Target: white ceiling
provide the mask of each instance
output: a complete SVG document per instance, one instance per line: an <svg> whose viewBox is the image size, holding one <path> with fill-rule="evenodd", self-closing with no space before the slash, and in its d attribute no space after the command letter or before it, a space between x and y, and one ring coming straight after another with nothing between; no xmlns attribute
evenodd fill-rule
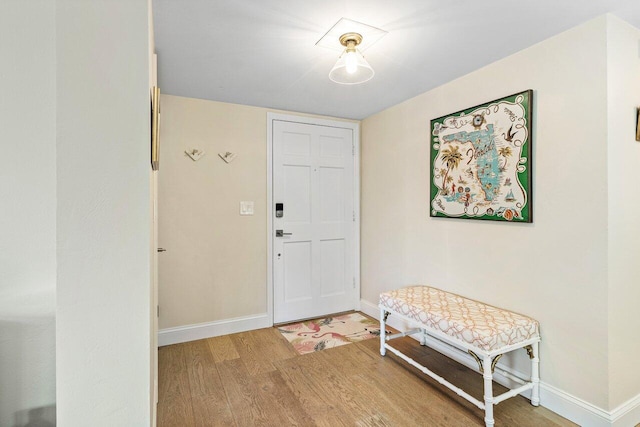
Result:
<svg viewBox="0 0 640 427"><path fill-rule="evenodd" d="M349 0L153 0L155 41L159 65L159 86L167 94L355 119L361 119L454 79L609 11L640 28L640 1L633 0ZM328 75L340 52L316 46L316 42L342 17L352 19L390 32L365 52L365 57L377 73L372 80L361 85L345 86L330 82Z"/></svg>

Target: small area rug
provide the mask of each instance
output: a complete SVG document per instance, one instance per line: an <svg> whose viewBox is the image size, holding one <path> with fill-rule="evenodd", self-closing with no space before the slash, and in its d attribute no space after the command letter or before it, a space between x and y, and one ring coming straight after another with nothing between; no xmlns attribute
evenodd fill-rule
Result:
<svg viewBox="0 0 640 427"><path fill-rule="evenodd" d="M281 326L277 329L292 345L295 349L301 355L377 337L380 335L379 323L358 313L352 313L344 315L313 320Z"/></svg>

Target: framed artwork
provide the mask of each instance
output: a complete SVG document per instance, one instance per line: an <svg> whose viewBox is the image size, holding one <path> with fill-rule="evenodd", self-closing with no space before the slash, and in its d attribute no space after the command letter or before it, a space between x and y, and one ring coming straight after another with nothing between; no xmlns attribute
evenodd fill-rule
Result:
<svg viewBox="0 0 640 427"><path fill-rule="evenodd" d="M160 89L157 87L153 87L151 97L151 162L152 170L157 171L159 168L159 142L160 98Z"/></svg>
<svg viewBox="0 0 640 427"><path fill-rule="evenodd" d="M640 108L637 108L637 112L636 135L636 141L640 141Z"/></svg>
<svg viewBox="0 0 640 427"><path fill-rule="evenodd" d="M532 160L531 140L532 134L532 89L431 120L430 151L431 163L430 216L531 223L532 219L531 180Z"/></svg>

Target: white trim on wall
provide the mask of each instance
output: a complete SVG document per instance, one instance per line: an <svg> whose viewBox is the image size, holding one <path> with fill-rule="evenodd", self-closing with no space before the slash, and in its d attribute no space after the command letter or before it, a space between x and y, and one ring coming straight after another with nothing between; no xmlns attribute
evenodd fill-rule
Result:
<svg viewBox="0 0 640 427"><path fill-rule="evenodd" d="M360 159L360 152L361 148L360 143L360 125L356 124L353 128L354 136L354 190L355 232L354 242L355 246L354 260L355 264L354 272L356 284L356 293L355 310L360 310L361 294L361 271L360 220L361 184Z"/></svg>
<svg viewBox="0 0 640 427"><path fill-rule="evenodd" d="M158 332L158 346L163 346L191 341L258 329L271 327L273 323L267 312L262 314L226 319L210 322L163 329Z"/></svg>
<svg viewBox="0 0 640 427"><path fill-rule="evenodd" d="M640 394L632 399L610 412L604 410L564 391L540 381L540 402L542 406L582 426L597 427L634 427L640 419ZM429 347L470 368L477 371L477 363L470 357L445 343L432 338L429 342ZM374 318L379 320L379 310L378 305L362 299L360 304L362 312ZM493 380L511 389L517 385L496 370ZM388 322L389 326L402 330L410 329L405 322L390 315ZM522 373L499 363L498 367L518 377L527 378L528 374ZM529 399L529 390L521 394Z"/></svg>
<svg viewBox="0 0 640 427"><path fill-rule="evenodd" d="M273 224L274 209L272 201L273 197L273 126L274 114L267 112L267 163L266 167L267 175L267 197L266 201L267 229L267 289L266 288L267 314L271 325L273 325L274 314L273 301L273 235L274 231Z"/></svg>
<svg viewBox="0 0 640 427"><path fill-rule="evenodd" d="M354 237L354 271L356 290L353 305L354 310L360 310L360 294L361 290L360 283L360 124L346 121L322 119L313 117L267 112L267 207L266 211L267 219L267 313L273 325L273 252L272 248L273 242L273 211L274 207L272 198L273 176L272 162L273 154L273 121L276 120L307 124L349 129L353 130L354 148L353 164L354 182L354 208L355 214Z"/></svg>
<svg viewBox="0 0 640 427"><path fill-rule="evenodd" d="M639 394L618 407L611 412L611 417L614 427L632 427L637 425L640 421L640 394Z"/></svg>

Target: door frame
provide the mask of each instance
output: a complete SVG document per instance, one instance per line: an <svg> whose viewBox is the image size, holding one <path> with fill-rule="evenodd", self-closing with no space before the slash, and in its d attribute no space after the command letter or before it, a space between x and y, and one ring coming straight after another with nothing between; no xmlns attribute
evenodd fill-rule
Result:
<svg viewBox="0 0 640 427"><path fill-rule="evenodd" d="M354 207L355 216L354 229L354 259L355 295L353 303L353 310L360 310L361 293L360 284L360 126L360 122L322 119L313 117L267 112L267 207L266 211L267 221L267 316L272 326L274 322L274 305L273 246L274 233L273 220L274 214L273 191L273 121L281 121L348 129L352 130L354 152L353 159Z"/></svg>

